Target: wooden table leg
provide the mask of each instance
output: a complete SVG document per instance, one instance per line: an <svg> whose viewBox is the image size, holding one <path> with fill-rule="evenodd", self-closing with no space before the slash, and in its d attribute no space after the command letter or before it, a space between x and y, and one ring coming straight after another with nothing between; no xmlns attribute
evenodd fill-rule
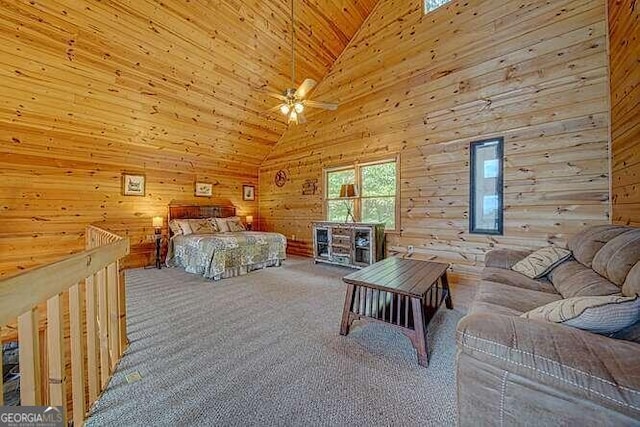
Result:
<svg viewBox="0 0 640 427"><path fill-rule="evenodd" d="M348 284L346 293L341 325L340 332L341 335L346 335L348 334L351 322L351 309L355 292L355 286L351 284Z"/></svg>
<svg viewBox="0 0 640 427"><path fill-rule="evenodd" d="M447 309L453 309L453 305L452 300L450 288L448 283L447 274L446 272L442 275L441 280L441 284L443 289L446 293L445 302Z"/></svg>
<svg viewBox="0 0 640 427"><path fill-rule="evenodd" d="M412 341L417 352L418 361L419 365L426 367L428 366L428 361L427 342L425 322L423 308L423 304L420 298L411 298L413 314L413 318L415 337Z"/></svg>

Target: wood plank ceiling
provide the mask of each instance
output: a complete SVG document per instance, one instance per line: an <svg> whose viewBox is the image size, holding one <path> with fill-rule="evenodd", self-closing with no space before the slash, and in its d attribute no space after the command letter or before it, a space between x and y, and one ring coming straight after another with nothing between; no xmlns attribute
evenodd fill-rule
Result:
<svg viewBox="0 0 640 427"><path fill-rule="evenodd" d="M288 0L210 0L174 1L128 0L113 2L48 0L44 2L22 2L2 1L2 45L4 107L19 116L21 108L41 117L31 119L30 125L49 126L52 109L57 106L56 130L72 128L74 135L83 130L92 135L97 133L113 142L145 149L154 148L179 156L189 152L211 157L231 171L259 165L287 127L282 117L263 114L276 100L265 95L266 91L280 92L291 84L290 67L290 4ZM297 84L307 77L320 81L374 7L377 0L296 0L296 22ZM36 100L23 98L26 81L29 77L47 83L34 96L42 107L39 111L30 110ZM121 116L108 113L128 109L130 121L123 123ZM46 60L59 55L66 55L64 63ZM75 88L69 88L67 76L74 73ZM24 50L28 47L31 53L25 58ZM53 98L46 104L41 98ZM77 107L69 112L71 102ZM101 123L90 123L98 117Z"/></svg>

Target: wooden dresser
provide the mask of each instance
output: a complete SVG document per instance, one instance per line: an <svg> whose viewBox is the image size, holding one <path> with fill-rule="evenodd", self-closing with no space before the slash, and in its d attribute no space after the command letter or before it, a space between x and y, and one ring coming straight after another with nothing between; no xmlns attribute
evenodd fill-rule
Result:
<svg viewBox="0 0 640 427"><path fill-rule="evenodd" d="M313 236L314 258L315 262L322 262L358 268L362 268L372 264L384 258L385 254L384 245L385 238L384 233L384 223L357 223L313 222Z"/></svg>

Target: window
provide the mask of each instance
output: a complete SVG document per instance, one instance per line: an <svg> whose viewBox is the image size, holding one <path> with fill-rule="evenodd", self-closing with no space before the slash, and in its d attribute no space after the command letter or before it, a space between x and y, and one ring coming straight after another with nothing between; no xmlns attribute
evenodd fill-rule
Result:
<svg viewBox="0 0 640 427"><path fill-rule="evenodd" d="M398 229L396 214L399 181L397 175L397 159L388 159L380 161L339 168L325 170L326 206L326 218L330 221L342 222L351 220L349 213L353 215L354 220L358 222L384 222L386 231L393 231ZM343 184L356 184L356 196L351 198L340 198L340 189Z"/></svg>
<svg viewBox="0 0 640 427"><path fill-rule="evenodd" d="M425 14L436 9L441 6L449 2L451 0L424 0L424 12Z"/></svg>
<svg viewBox="0 0 640 427"><path fill-rule="evenodd" d="M469 232L480 234L496 234L501 235L503 231L503 175L502 177L503 138L496 138L491 140L472 142L470 148L470 217Z"/></svg>

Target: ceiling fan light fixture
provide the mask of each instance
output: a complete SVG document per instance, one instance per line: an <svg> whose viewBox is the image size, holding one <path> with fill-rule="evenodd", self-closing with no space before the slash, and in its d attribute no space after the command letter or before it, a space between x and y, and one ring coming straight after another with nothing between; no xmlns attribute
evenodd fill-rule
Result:
<svg viewBox="0 0 640 427"><path fill-rule="evenodd" d="M290 108L288 104L283 104L280 106L280 110L282 114L287 115L289 114L290 110Z"/></svg>
<svg viewBox="0 0 640 427"><path fill-rule="evenodd" d="M304 110L304 106L301 102L297 102L294 104L294 108L297 113L302 113Z"/></svg>
<svg viewBox="0 0 640 427"><path fill-rule="evenodd" d="M295 109L292 109L289 117L289 121L293 121L297 122L297 114Z"/></svg>

